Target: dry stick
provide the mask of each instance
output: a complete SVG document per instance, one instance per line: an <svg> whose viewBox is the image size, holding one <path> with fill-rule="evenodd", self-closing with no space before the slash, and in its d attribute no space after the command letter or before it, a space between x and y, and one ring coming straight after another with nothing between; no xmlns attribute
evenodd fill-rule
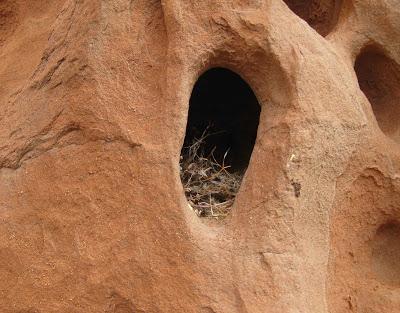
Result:
<svg viewBox="0 0 400 313"><path fill-rule="evenodd" d="M213 153L214 149L215 151L215 147L214 147L211 153L211 155L215 163L214 164L220 167L220 170L211 177L210 178L205 180L205 181L210 180L214 178L219 175L222 171L224 171L228 174L229 174L226 170L226 169L232 167L230 166L226 166L224 165L225 159L227 154L230 149L230 147L225 153L223 159L222 166L216 161L214 156Z"/></svg>
<svg viewBox="0 0 400 313"><path fill-rule="evenodd" d="M237 175L230 174L227 170L230 166L226 165L225 162L229 149L225 153L222 161L222 165L217 162L214 155L215 146L207 158L203 157L199 152L206 138L213 134L207 134L208 128L201 134L200 138L196 138L191 146L186 147L187 151L186 158L182 156L181 169L181 178L185 187L185 192L189 202L194 211L199 215L213 217L225 216L228 212L229 207L233 204L234 199L241 177ZM226 200L218 203L219 200L212 195L218 195Z"/></svg>

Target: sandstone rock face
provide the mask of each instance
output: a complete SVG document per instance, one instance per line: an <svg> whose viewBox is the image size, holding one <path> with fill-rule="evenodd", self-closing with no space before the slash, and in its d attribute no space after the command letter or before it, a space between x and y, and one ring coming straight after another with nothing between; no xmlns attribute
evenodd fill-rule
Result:
<svg viewBox="0 0 400 313"><path fill-rule="evenodd" d="M397 0L290 1L268 0L179 1L175 0L1 0L0 11L0 312L9 313L163 313L167 312L220 313L383 313L400 312L400 57L400 12ZM257 137L250 161L230 215L222 220L200 219L188 207L179 176L179 159L186 128L189 100L194 84L204 71L220 66L238 73L251 87L261 107Z"/></svg>

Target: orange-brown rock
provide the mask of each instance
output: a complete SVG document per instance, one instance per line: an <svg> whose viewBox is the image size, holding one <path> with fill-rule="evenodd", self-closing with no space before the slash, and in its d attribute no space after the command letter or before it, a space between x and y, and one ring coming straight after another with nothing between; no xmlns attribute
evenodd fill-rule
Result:
<svg viewBox="0 0 400 313"><path fill-rule="evenodd" d="M51 0L0 0L0 313L176 313L400 313L400 13L398 0L289 1L277 0ZM179 157L185 134L189 100L193 86L204 70L221 66L236 72L251 86L261 106L260 122L251 160L229 217L222 220L199 219L188 207L179 176Z"/></svg>

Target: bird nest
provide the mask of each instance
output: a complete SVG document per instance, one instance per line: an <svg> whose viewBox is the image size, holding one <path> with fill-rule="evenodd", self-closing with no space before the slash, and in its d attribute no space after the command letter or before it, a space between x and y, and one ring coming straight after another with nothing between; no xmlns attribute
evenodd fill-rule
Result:
<svg viewBox="0 0 400 313"><path fill-rule="evenodd" d="M226 151L221 162L217 161L214 156L215 147L208 155L205 155L204 147L207 138L214 134L207 134L207 128L199 138L195 138L189 146L183 148L180 160L180 175L183 185L186 197L190 206L197 215L201 217L218 218L225 217L229 212L232 206L237 192L240 186L243 174L239 172L229 172L230 166L225 163L226 157L230 150Z"/></svg>

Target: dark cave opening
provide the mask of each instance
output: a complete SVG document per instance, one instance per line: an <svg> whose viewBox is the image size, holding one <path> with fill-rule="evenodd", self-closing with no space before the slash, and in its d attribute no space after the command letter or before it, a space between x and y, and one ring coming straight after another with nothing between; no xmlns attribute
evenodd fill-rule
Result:
<svg viewBox="0 0 400 313"><path fill-rule="evenodd" d="M189 146L205 132L207 136L204 143L204 155L207 156L212 152L217 162L221 164L226 152L225 164L229 164L231 171L240 171L245 169L249 162L251 156L257 133L260 111L260 107L257 99L249 85L237 74L225 68L213 68L201 75L194 87L190 98L188 118L186 133L183 149Z"/></svg>
<svg viewBox="0 0 400 313"><path fill-rule="evenodd" d="M260 113L261 109L255 94L247 83L237 74L225 68L212 68L201 75L194 86L190 99L186 134L181 152L181 178L188 201L199 216L215 216L219 205L224 205L224 215L227 208L231 206L251 157L257 134Z"/></svg>

